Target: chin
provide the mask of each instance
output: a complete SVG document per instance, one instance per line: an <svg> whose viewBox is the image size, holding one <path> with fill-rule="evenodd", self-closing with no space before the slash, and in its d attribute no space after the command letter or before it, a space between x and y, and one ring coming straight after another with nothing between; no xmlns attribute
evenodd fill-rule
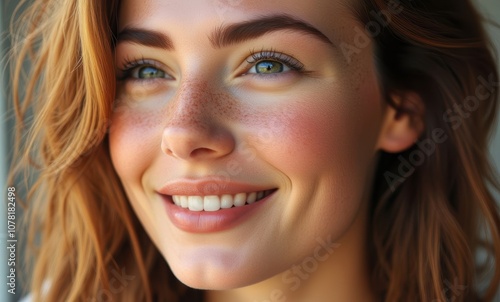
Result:
<svg viewBox="0 0 500 302"><path fill-rule="evenodd" d="M179 281L188 286L195 289L206 290L230 290L244 287L261 282L273 276L274 274L265 275L260 272L255 271L255 268L241 269L222 269L206 268L194 270L186 269L180 269L172 268L173 273Z"/></svg>
<svg viewBox="0 0 500 302"><path fill-rule="evenodd" d="M248 286L259 282L263 280L257 278L253 280L248 279L244 276L237 276L237 274L228 274L227 272L222 275L224 276L216 275L211 275L207 274L202 277L191 274L174 274L178 279L181 282L187 286L195 289L204 290L230 290Z"/></svg>

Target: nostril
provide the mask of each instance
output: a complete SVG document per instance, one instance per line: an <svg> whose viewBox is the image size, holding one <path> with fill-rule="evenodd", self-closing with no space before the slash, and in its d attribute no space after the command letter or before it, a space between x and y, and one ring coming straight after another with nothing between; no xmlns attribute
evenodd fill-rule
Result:
<svg viewBox="0 0 500 302"><path fill-rule="evenodd" d="M217 153L216 151L208 148L198 148L194 150L190 153L191 158L208 157Z"/></svg>

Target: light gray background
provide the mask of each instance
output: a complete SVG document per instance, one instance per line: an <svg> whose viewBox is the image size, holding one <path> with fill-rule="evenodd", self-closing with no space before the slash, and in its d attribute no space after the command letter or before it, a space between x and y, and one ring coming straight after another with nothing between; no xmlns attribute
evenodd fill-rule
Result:
<svg viewBox="0 0 500 302"><path fill-rule="evenodd" d="M7 114L6 110L7 106L6 97L8 89L6 75L4 71L5 67L5 62L0 60L0 160L0 183L2 187L0 194L2 201L6 194L5 186L6 180L7 163L10 155L10 142L6 119ZM3 202L0 208L0 278L0 301L16 301L19 297L16 298L7 293L6 280L7 271L6 262L7 258L6 249L4 248L6 235L6 223L4 223L6 215L6 207ZM0 0L0 34L0 53L0 58L4 58L5 51L9 46L5 35L13 8L18 1ZM476 0L479 7L486 16L500 24L500 0ZM491 143L490 152L497 170L500 174L500 118L497 122L497 126ZM488 25L488 29L496 45L498 55L500 58L500 29ZM500 201L500 195L496 191L495 196ZM500 301L500 292L496 301ZM20 290L19 283L17 290Z"/></svg>

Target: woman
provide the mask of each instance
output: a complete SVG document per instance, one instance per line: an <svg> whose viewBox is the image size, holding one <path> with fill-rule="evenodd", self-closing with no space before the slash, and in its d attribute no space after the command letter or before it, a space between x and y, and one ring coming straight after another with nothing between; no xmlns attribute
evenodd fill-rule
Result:
<svg viewBox="0 0 500 302"><path fill-rule="evenodd" d="M19 138L28 130L29 138L22 146L14 174L33 166L39 174L27 202L30 237L36 257L31 287L34 300L47 301L492 301L500 280L500 216L487 185L499 186L486 156L487 140L498 104L498 75L481 19L469 1L380 1L241 1L75 1L35 1L23 17L14 86ZM485 246L492 260L479 275L474 254ZM31 65L26 88L20 86L22 63L30 57ZM30 106L35 112L33 121L24 127L22 123Z"/></svg>

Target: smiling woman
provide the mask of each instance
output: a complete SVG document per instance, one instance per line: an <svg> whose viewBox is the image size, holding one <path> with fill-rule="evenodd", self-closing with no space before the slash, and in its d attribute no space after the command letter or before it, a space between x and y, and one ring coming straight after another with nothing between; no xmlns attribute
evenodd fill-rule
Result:
<svg viewBox="0 0 500 302"><path fill-rule="evenodd" d="M27 199L29 228L36 259L30 288L35 301L199 301L210 302L299 301L492 301L500 280L500 216L488 187L500 187L489 165L486 146L498 103L498 75L479 17L469 1L326 0L304 1L239 1L237 5L223 1L121 1L73 0L69 1L36 1L20 22L18 57L14 86L20 149L12 176L35 168L39 176ZM484 276L474 258L484 245L494 262ZM19 96L23 63L27 58L32 62L26 93ZM35 111L33 123L26 125L22 122L30 109ZM480 291L479 281L489 285Z"/></svg>

